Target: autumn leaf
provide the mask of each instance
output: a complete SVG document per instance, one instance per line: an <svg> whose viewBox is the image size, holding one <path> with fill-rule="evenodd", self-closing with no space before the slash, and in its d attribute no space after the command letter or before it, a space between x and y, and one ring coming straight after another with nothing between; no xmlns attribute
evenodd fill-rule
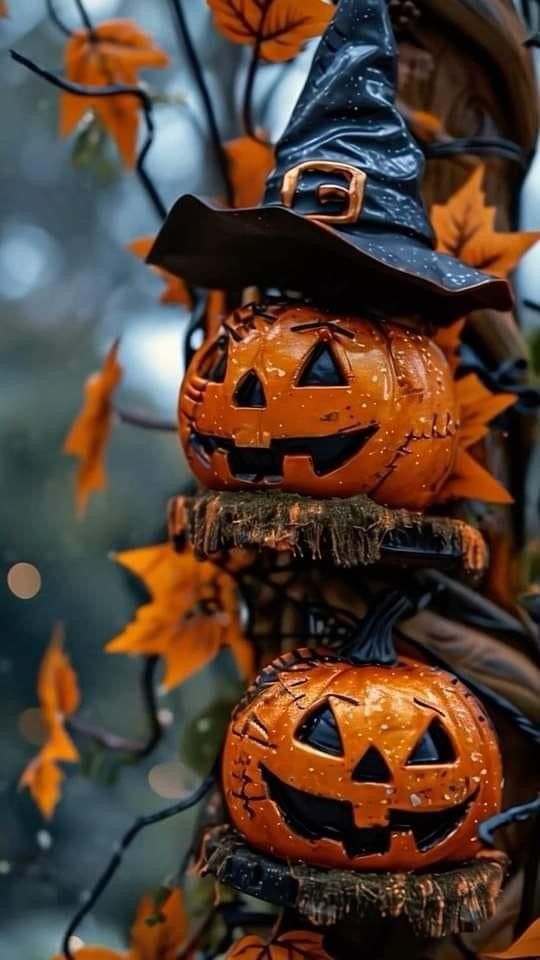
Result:
<svg viewBox="0 0 540 960"><path fill-rule="evenodd" d="M192 304L192 299L191 294L186 284L182 279L171 274L162 268L151 266L150 269L163 278L166 282L166 286L160 297L160 302L166 304L181 304L191 310ZM154 236L142 236L133 240L128 246L128 248L138 259L145 260L154 242Z"/></svg>
<svg viewBox="0 0 540 960"><path fill-rule="evenodd" d="M28 787L35 802L45 817L51 818L60 796L60 785L64 775L58 762L77 762L79 758L78 752L64 726L65 718L73 714L79 706L80 697L76 675L63 649L63 631L61 627L55 627L50 643L41 663L38 678L37 692L44 726L47 732L47 738L41 750L25 769L20 779L20 787Z"/></svg>
<svg viewBox="0 0 540 960"><path fill-rule="evenodd" d="M207 298L204 323L204 330L206 338L213 338L218 331L227 313L227 309L226 297L224 291L218 290L209 290Z"/></svg>
<svg viewBox="0 0 540 960"><path fill-rule="evenodd" d="M139 903L130 935L130 950L120 952L99 946L87 945L72 951L77 960L176 960L184 943L188 936L188 926L182 891L175 888L157 910L154 897L150 895L143 897ZM56 955L52 960L64 960L63 955ZM184 960L188 960L192 953L187 953ZM158 915L157 922L148 923Z"/></svg>
<svg viewBox="0 0 540 960"><path fill-rule="evenodd" d="M537 960L540 956L540 920L536 920L510 947L501 952L490 953L482 954L482 960Z"/></svg>
<svg viewBox="0 0 540 960"><path fill-rule="evenodd" d="M437 328L432 338L442 351L452 371L455 373L460 362L458 351L461 344L462 336L466 321L462 318L446 327Z"/></svg>
<svg viewBox="0 0 540 960"><path fill-rule="evenodd" d="M308 931L289 931L269 943L255 935L245 937L236 942L226 955L226 960L332 960L323 947L323 938L321 934Z"/></svg>
<svg viewBox="0 0 540 960"><path fill-rule="evenodd" d="M150 593L151 601L138 609L135 619L116 637L106 647L107 652L135 655L158 655L164 658L165 664L164 688L169 690L181 683L212 660L222 648L229 647L243 677L250 677L252 672L252 650L239 625L236 586L233 577L209 561L198 562L190 549L178 554L167 543L117 554L117 561L141 579Z"/></svg>
<svg viewBox="0 0 540 960"><path fill-rule="evenodd" d="M76 475L76 502L79 515L83 514L92 491L106 488L106 475L104 465L104 454L112 427L113 411L111 400L113 394L121 379L122 369L117 360L119 340L116 340L107 355L100 371L90 376L85 385L85 399L83 408L73 423L64 443L63 452L78 457L80 461Z"/></svg>
<svg viewBox="0 0 540 960"><path fill-rule="evenodd" d="M267 176L274 166L274 151L271 144L263 141L263 131L257 131L261 138L257 140L249 136L245 136L232 140L225 144L225 151L228 158L230 175L233 187L234 199L234 207L239 208L257 206L262 200Z"/></svg>
<svg viewBox="0 0 540 960"><path fill-rule="evenodd" d="M445 205L435 205L431 212L431 219L436 234L438 251L455 256L466 264L499 277L506 278L529 248L540 239L540 232L496 232L495 227L496 208L487 206L485 192L482 188L486 168L482 164L477 166L470 178L457 192L453 194Z"/></svg>
<svg viewBox="0 0 540 960"><path fill-rule="evenodd" d="M208 0L208 4L213 13L216 26L229 40L241 44L257 44L261 57L270 62L286 61L295 57L308 39L320 35L330 20L334 11L333 5L325 0Z"/></svg>
<svg viewBox="0 0 540 960"><path fill-rule="evenodd" d="M116 19L101 23L92 30L79 30L74 32L67 41L64 54L65 77L68 81L89 86L107 86L117 84L137 86L139 69L164 67L170 62L167 54L156 46L151 37L130 20ZM60 104L60 136L68 136L78 124L89 109L93 111L115 142L125 165L132 168L135 164L140 105L139 99L132 95L121 95L108 97L88 97L63 92Z"/></svg>
<svg viewBox="0 0 540 960"><path fill-rule="evenodd" d="M496 417L515 402L517 398L512 394L498 393L494 394L483 385L476 374L472 373L455 382L460 414L460 429L458 435L458 448L452 470L444 485L437 495L437 502L442 503L457 498L474 499L487 502L505 504L512 503L512 497L499 481L494 477L468 452L469 448L484 438L489 431L489 423Z"/></svg>
<svg viewBox="0 0 540 960"><path fill-rule="evenodd" d="M0 0L0 17L7 17L9 16L9 12L5 0Z"/></svg>

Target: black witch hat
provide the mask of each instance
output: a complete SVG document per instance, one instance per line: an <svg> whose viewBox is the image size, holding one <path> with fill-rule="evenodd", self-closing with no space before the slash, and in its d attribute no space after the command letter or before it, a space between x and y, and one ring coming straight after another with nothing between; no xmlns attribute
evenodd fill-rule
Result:
<svg viewBox="0 0 540 960"><path fill-rule="evenodd" d="M268 179L262 207L235 210L217 209L190 195L183 196L170 211L147 260L201 287L239 289L249 285L297 291L325 306L346 306L358 313L372 311L402 315L421 314L435 324L444 324L477 308L509 309L513 299L507 281L490 276L434 251L434 237L419 191L423 170L423 156L394 104L397 51L385 0L340 0L336 13L319 45L306 84L277 148L277 166Z"/></svg>

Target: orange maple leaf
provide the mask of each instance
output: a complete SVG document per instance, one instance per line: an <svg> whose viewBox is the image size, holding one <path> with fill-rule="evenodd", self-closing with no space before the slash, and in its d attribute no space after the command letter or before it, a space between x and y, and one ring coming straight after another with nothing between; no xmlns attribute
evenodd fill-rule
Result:
<svg viewBox="0 0 540 960"><path fill-rule="evenodd" d="M134 620L106 646L107 652L135 655L158 655L164 658L166 666L164 688L169 690L181 683L212 660L222 648L229 647L243 677L251 677L253 666L252 649L239 624L236 585L231 576L211 562L198 562L190 548L178 555L167 542L154 546L116 554L117 561L139 577L146 586L151 596L151 602L140 607Z"/></svg>
<svg viewBox="0 0 540 960"><path fill-rule="evenodd" d="M37 690L44 726L48 733L47 740L37 756L32 759L21 776L19 785L29 789L35 802L45 817L51 818L60 796L60 785L64 775L58 762L78 762L79 754L64 725L65 718L73 714L79 706L80 696L76 675L63 649L63 629L58 625L53 631L49 646L43 658L39 669Z"/></svg>
<svg viewBox="0 0 540 960"><path fill-rule="evenodd" d="M234 194L234 206L238 208L255 206L259 204L263 197L266 178L274 165L274 150L272 145L263 141L263 131L257 131L261 138L257 140L249 136L244 136L227 142L224 147L229 163L229 168Z"/></svg>
<svg viewBox="0 0 540 960"><path fill-rule="evenodd" d="M289 931L270 942L254 935L244 937L235 943L226 955L226 960L332 960L323 947L323 938L321 934L304 930L302 931Z"/></svg>
<svg viewBox="0 0 540 960"><path fill-rule="evenodd" d="M455 256L466 264L503 278L507 277L527 250L540 239L540 232L495 232L496 209L485 205L485 192L482 188L485 172L485 166L480 164L462 187L452 195L445 205L435 205L431 212L431 220L436 234L438 251Z"/></svg>
<svg viewBox="0 0 540 960"><path fill-rule="evenodd" d="M500 952L490 952L481 955L483 960L537 960L540 956L540 919L533 922L531 926L509 947L505 950Z"/></svg>
<svg viewBox="0 0 540 960"><path fill-rule="evenodd" d="M450 499L463 498L502 504L512 503L512 497L499 481L494 477L469 453L468 449L486 436L489 431L489 424L492 420L515 402L517 398L514 394L493 393L482 384L476 374L472 373L455 382L460 412L460 429L458 435L458 447L454 464L448 477L438 494L436 500L442 503Z"/></svg>
<svg viewBox="0 0 540 960"><path fill-rule="evenodd" d="M174 889L163 904L157 909L154 898L150 894L143 897L139 903L135 919L130 932L130 949L126 952L121 952L94 945L88 945L72 951L77 960L176 960L188 935L188 922L182 892L178 889ZM159 922L149 923L149 919L154 918L159 914ZM63 955L56 955L52 960L64 960ZM187 960L193 955L191 951L184 955Z"/></svg>
<svg viewBox="0 0 540 960"><path fill-rule="evenodd" d="M111 431L114 412L111 401L112 396L121 379L122 369L117 360L119 340L116 340L107 355L100 371L90 376L86 381L84 406L73 423L63 445L63 452L79 457L80 461L76 476L76 502L79 515L83 515L91 491L106 488L106 476L103 459L105 450Z"/></svg>
<svg viewBox="0 0 540 960"><path fill-rule="evenodd" d="M442 327L437 329L432 338L443 352L452 371L455 373L459 365L460 361L458 351L461 344L462 335L466 321L463 317L447 327Z"/></svg>
<svg viewBox="0 0 540 960"><path fill-rule="evenodd" d="M169 62L169 56L154 44L153 39L130 20L116 19L101 23L92 30L76 30L67 41L64 54L65 76L68 81L89 86L107 86L118 84L137 86L139 69L165 67ZM139 99L132 95L121 95L108 97L86 97L63 92L60 104L60 136L68 136L74 129L88 110L92 109L114 141L126 166L131 167L135 166L140 107Z"/></svg>
<svg viewBox="0 0 540 960"><path fill-rule="evenodd" d="M325 0L208 0L208 4L213 13L215 24L222 34L232 41L239 44L257 44L261 57L268 61L276 62L289 60L296 56L306 41L322 33L334 13L333 5Z"/></svg>

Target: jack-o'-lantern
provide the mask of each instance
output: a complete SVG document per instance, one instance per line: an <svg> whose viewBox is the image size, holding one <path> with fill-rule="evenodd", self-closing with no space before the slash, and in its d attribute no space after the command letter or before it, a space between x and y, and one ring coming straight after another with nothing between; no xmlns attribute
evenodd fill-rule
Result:
<svg viewBox="0 0 540 960"><path fill-rule="evenodd" d="M402 324L327 313L307 305L281 304L242 307L226 320L223 331L195 354L182 386L179 409L181 439L194 474L209 488L242 490L277 489L316 497L347 496L363 493L386 505L420 509L432 502L447 477L455 459L459 426L455 386L447 361L438 346L426 336Z"/></svg>
<svg viewBox="0 0 540 960"><path fill-rule="evenodd" d="M482 848L476 834L480 822L499 812L501 796L501 762L495 734L481 705L457 679L442 670L405 658L391 665L353 663L302 651L283 656L263 671L235 710L226 738L222 772L225 799L232 822L249 845L279 859L332 868L405 871L420 870L434 864L468 861Z"/></svg>

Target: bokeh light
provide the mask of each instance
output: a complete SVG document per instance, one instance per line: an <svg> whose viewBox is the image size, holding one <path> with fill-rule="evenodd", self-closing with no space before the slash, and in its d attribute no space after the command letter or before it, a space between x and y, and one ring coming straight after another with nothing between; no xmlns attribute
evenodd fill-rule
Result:
<svg viewBox="0 0 540 960"><path fill-rule="evenodd" d="M13 565L8 572L7 577L8 588L18 599L31 599L37 595L40 591L42 582L39 570L32 564L25 562L20 562Z"/></svg>
<svg viewBox="0 0 540 960"><path fill-rule="evenodd" d="M185 768L179 761L174 761L157 764L148 772L148 781L151 788L157 795L163 798L172 800L179 799L186 794L186 773Z"/></svg>

